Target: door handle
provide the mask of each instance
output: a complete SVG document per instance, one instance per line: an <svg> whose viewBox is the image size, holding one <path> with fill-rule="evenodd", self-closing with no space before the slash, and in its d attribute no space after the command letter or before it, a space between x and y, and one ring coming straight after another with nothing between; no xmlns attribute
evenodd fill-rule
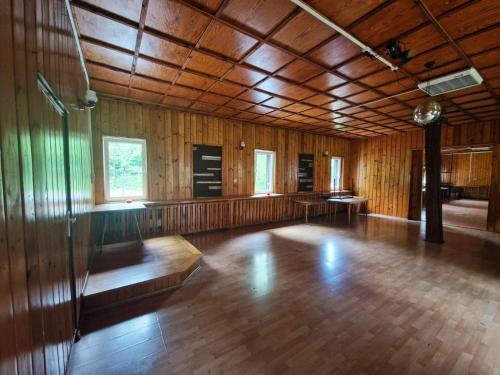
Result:
<svg viewBox="0 0 500 375"><path fill-rule="evenodd" d="M72 224L76 223L77 218L75 217L77 216L71 216L71 213L68 209L67 213L66 218L67 216L67 236L70 237L71 237L72 234L71 227Z"/></svg>

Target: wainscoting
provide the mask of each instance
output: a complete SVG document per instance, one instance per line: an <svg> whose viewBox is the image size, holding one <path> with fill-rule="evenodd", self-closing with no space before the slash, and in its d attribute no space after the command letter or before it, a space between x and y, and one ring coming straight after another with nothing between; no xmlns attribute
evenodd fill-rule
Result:
<svg viewBox="0 0 500 375"><path fill-rule="evenodd" d="M199 199L180 201L158 202L147 204L147 209L137 214L140 228L146 238L169 234L182 234L202 232L251 225L298 219L304 217L304 208L293 201L297 199L304 200L315 200L320 199L322 193L298 193L267 196L261 196L227 197L215 199ZM135 222L130 213L114 213L109 215L104 243L112 243L136 239ZM102 218L96 215L93 220L94 236L96 243L102 226ZM309 216L315 216L327 213L327 202L311 209Z"/></svg>

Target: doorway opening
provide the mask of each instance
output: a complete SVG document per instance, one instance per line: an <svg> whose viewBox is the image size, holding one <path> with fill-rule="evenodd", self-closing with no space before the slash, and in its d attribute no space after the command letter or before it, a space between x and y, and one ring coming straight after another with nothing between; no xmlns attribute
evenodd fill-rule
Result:
<svg viewBox="0 0 500 375"><path fill-rule="evenodd" d="M486 230L491 182L492 166L492 151L491 146L485 145L455 148L445 148L441 150L441 193L443 225L455 226L474 229ZM422 171L422 194L421 199L422 207L420 220L425 221L425 165Z"/></svg>

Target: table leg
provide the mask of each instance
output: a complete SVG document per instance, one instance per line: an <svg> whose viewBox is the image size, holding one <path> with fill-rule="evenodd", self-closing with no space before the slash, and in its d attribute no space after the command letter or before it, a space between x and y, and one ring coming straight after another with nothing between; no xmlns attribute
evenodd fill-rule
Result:
<svg viewBox="0 0 500 375"><path fill-rule="evenodd" d="M138 222L137 215L136 213L132 214L134 215L135 222L137 231L138 232L141 244L142 246L143 244L143 239L139 224Z"/></svg>
<svg viewBox="0 0 500 375"><path fill-rule="evenodd" d="M102 230L101 234L100 247L100 252L102 255L103 247L104 238L105 234L107 225L107 216L108 216L105 212L104 217L104 221Z"/></svg>
<svg viewBox="0 0 500 375"><path fill-rule="evenodd" d="M334 204L334 224L336 220L337 205L336 201Z"/></svg>
<svg viewBox="0 0 500 375"><path fill-rule="evenodd" d="M305 221L307 224L308 220L308 205L305 205Z"/></svg>
<svg viewBox="0 0 500 375"><path fill-rule="evenodd" d="M348 214L348 222L350 225L351 221L351 205L350 202L347 206Z"/></svg>

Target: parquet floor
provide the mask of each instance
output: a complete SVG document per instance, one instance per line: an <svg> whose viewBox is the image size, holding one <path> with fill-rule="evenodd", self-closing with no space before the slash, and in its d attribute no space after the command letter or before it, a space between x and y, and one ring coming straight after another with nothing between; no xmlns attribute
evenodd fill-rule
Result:
<svg viewBox="0 0 500 375"><path fill-rule="evenodd" d="M439 246L423 242L419 223L370 216L367 224L355 223L350 227L339 222L334 226L322 221L254 227L190 236L190 241L203 252L202 269L191 277L183 288L125 306L87 316L82 339L74 346L70 363L70 374L437 374L500 374L500 234L452 227L445 228L445 244Z"/></svg>
<svg viewBox="0 0 500 375"><path fill-rule="evenodd" d="M443 223L446 225L454 225L469 228L484 230L486 230L487 225L488 205L488 201L480 200L461 199L459 200L453 200L442 205L443 215Z"/></svg>

